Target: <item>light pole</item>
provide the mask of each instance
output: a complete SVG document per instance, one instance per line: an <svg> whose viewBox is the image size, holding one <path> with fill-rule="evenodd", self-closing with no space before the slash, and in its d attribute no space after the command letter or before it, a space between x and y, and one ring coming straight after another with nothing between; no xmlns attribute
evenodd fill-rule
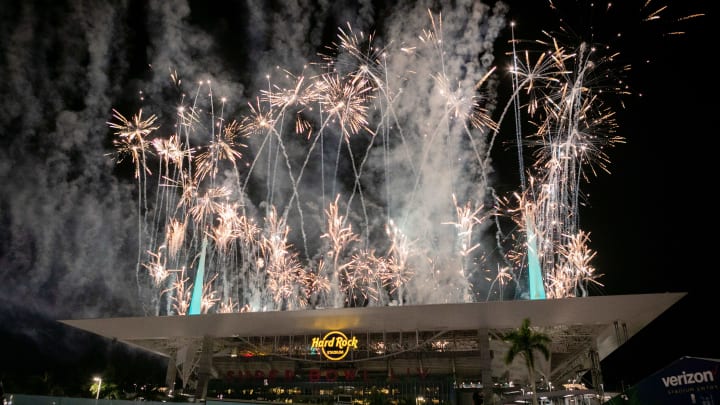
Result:
<svg viewBox="0 0 720 405"><path fill-rule="evenodd" d="M96 381L98 384L95 404L97 405L102 384L102 378L100 377L93 377L93 381Z"/></svg>

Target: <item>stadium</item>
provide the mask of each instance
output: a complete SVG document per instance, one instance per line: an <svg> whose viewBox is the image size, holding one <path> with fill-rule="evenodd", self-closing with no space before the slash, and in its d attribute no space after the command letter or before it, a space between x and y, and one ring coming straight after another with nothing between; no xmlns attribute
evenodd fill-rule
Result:
<svg viewBox="0 0 720 405"><path fill-rule="evenodd" d="M199 402L216 398L293 403L371 403L379 397L384 403L447 404L470 403L475 392L494 399L485 403L529 402L528 369L519 359L508 365L504 359L509 346L502 338L505 332L518 328L526 318L531 320L532 327L551 337L549 361L538 355L536 359L537 394L545 399L582 397L587 404L604 397L600 362L683 297L684 293L630 295L581 297L560 299L499 301L475 303L350 308L198 315L63 320L62 323L167 357L168 363L166 383L168 396L185 395Z"/></svg>

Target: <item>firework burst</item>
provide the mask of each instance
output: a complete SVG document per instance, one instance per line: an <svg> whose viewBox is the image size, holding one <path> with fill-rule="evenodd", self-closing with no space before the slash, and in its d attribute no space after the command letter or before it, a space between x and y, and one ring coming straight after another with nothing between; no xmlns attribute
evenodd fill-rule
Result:
<svg viewBox="0 0 720 405"><path fill-rule="evenodd" d="M520 42L513 39L512 94L497 120L493 119L495 100L484 96L484 87L495 85L496 67L474 64L474 57L492 54L473 37L456 47L446 39L443 17L428 10L429 26L415 35L381 44L377 37L346 26L318 63L304 66L299 74L277 66L280 78L251 98L242 102L237 120L224 117L229 100L214 101L211 81L199 81L193 98L183 95L176 112L173 136L162 138L156 116L143 117L142 110L129 119L114 109L110 123L118 156L130 156L141 191L138 204L139 232L143 235L138 262L146 272L137 276L140 288L156 295L154 313L188 314L193 285L202 286L202 312L264 311L303 308L475 301L523 295L527 289L525 272L532 258L539 263L540 280L548 298L588 295L590 285L600 286L587 233L581 230L579 212L585 197L580 186L610 167L609 149L625 140L616 133L615 112L604 103L604 96L628 92L619 82L604 84L617 54L604 55L586 42L570 48L554 37L532 43L543 50L515 49ZM514 111L521 189L509 197L497 195L491 184L493 144L508 111ZM151 160L158 166L157 195L150 199L144 190ZM209 274L196 280L199 251ZM522 120L533 124L532 134L523 133ZM487 230L494 229L497 240L487 245ZM505 21L484 8L489 20ZM647 15L651 21L663 14L658 9ZM183 86L173 72L173 86ZM485 32L485 44L496 39ZM462 31L447 37L463 39ZM513 231L503 230L506 218ZM525 149L532 160L524 164Z"/></svg>

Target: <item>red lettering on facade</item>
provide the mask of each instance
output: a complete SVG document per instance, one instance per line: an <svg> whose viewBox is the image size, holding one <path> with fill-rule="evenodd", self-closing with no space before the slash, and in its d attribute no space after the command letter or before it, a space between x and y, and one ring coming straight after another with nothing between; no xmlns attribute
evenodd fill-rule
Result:
<svg viewBox="0 0 720 405"><path fill-rule="evenodd" d="M276 383L283 377L285 382L290 382L294 381L298 378L303 379L304 376L296 374L296 370L291 369L287 369L282 372L274 368L266 372L262 370L230 370L225 373L225 381L238 383L247 382L254 380L262 380L267 378L269 382ZM365 383L370 382L368 370L346 369L339 370L335 369L308 369L307 379L311 382L319 382L322 380L329 382L335 382L341 379L349 382L354 381L361 377ZM415 375L422 380L426 379L430 373L430 368L416 368L417 373L411 373L410 368L406 368L406 375L408 379ZM395 373L394 369L389 368L387 374L388 381L397 381L398 377ZM284 376L280 376L283 372Z"/></svg>
<svg viewBox="0 0 720 405"><path fill-rule="evenodd" d="M354 381L356 376L356 370L354 369L346 369L342 371L346 381Z"/></svg>

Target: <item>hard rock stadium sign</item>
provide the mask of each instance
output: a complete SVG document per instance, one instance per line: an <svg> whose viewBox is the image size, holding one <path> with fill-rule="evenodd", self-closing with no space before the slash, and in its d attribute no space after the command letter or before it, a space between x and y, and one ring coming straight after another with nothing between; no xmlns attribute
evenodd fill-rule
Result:
<svg viewBox="0 0 720 405"><path fill-rule="evenodd" d="M330 331L321 338L315 336L312 340L311 347L312 350L319 350L327 360L338 361L346 357L350 350L358 348L358 341L356 337L348 338L343 332L337 331Z"/></svg>

